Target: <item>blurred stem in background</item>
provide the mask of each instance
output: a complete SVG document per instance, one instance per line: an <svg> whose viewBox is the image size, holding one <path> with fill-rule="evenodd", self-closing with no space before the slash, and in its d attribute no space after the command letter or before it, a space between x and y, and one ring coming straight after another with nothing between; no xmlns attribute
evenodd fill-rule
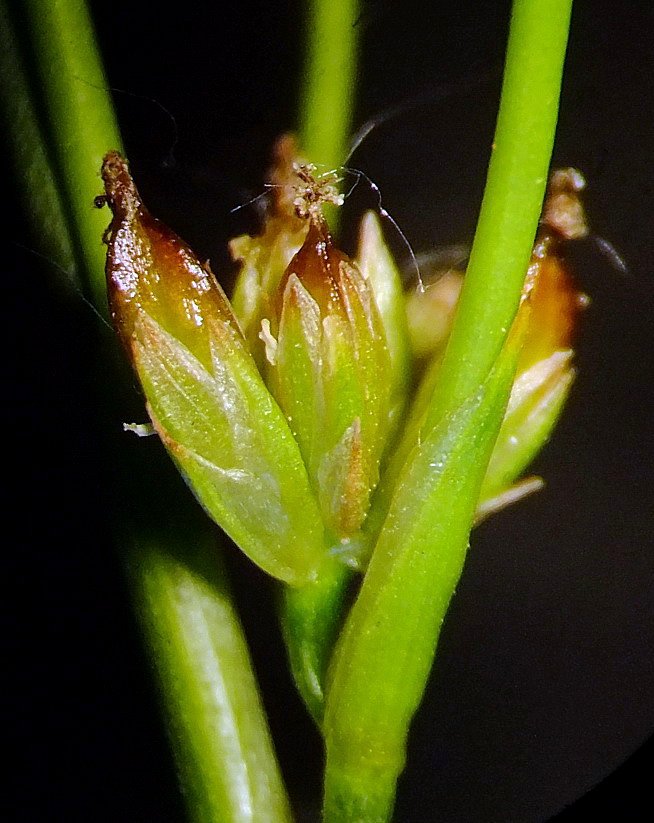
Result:
<svg viewBox="0 0 654 823"><path fill-rule="evenodd" d="M28 0L21 5L26 25L30 60L27 68L34 71L34 110L41 102L41 148L30 150L36 156L40 151L50 158L53 178L58 186L67 220L69 234L84 285L99 312L106 315L104 272L105 248L101 238L106 227L106 216L93 207L94 197L100 193L98 173L104 155L110 147L121 149L122 144L103 67L95 47L93 25L85 2L78 0L60 0L50 3ZM38 202L41 196L37 180L36 185L29 193L31 200Z"/></svg>
<svg viewBox="0 0 654 823"><path fill-rule="evenodd" d="M350 132L356 84L356 65L358 26L358 0L310 0L307 4L305 30L306 34L305 47L306 55L303 71L299 119L299 140L302 153L311 162L319 165L319 171L338 168L345 162Z"/></svg>
<svg viewBox="0 0 654 823"><path fill-rule="evenodd" d="M4 131L12 163L19 186L24 211L30 217L34 238L39 244L38 252L49 257L65 285L76 289L81 287L69 225L63 198L54 175L50 152L31 92L25 62L6 1L0 4L0 76L2 80L0 99L5 123L11 126Z"/></svg>

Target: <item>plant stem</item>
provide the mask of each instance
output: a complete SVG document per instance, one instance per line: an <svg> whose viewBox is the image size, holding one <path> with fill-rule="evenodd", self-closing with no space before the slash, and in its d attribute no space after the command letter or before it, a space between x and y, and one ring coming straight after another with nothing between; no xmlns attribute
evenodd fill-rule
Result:
<svg viewBox="0 0 654 823"><path fill-rule="evenodd" d="M69 235L69 227L63 203L51 165L31 89L24 60L20 50L15 28L4 0L0 4L0 101L6 124L12 124L7 133L16 178L22 182L21 194L25 211L30 213L31 222L34 228L33 241L38 247L38 251L50 257L60 275L65 274L66 285L79 286L73 247ZM32 196L38 191L38 197Z"/></svg>
<svg viewBox="0 0 654 823"><path fill-rule="evenodd" d="M300 111L300 146L305 156L315 163L330 169L337 168L344 162L352 114L356 59L358 7L358 0L311 0L305 29L307 46Z"/></svg>
<svg viewBox="0 0 654 823"><path fill-rule="evenodd" d="M45 107L48 146L51 151L63 201L69 216L72 239L82 268L87 276L90 295L99 312L106 313L104 274L105 248L101 239L106 226L106 215L94 208L94 199L102 190L99 172L104 155L111 149L120 150L122 145L101 60L96 49L92 22L84 0L54 0L44 3L39 0L25 0L22 6L29 28L31 47Z"/></svg>
<svg viewBox="0 0 654 823"><path fill-rule="evenodd" d="M493 155L463 303L459 309L441 380L437 385L421 438L410 454L402 471L358 598L349 615L334 656L324 722L327 750L324 811L325 823L383 823L391 818L395 783L403 766L409 725L420 700L433 658L442 622L462 569L479 490L506 406L520 347L519 332L504 343L518 305L542 202L555 127L571 0L515 0L507 53L506 72Z"/></svg>
<svg viewBox="0 0 654 823"><path fill-rule="evenodd" d="M326 564L317 582L298 588L284 586L281 593L282 600L280 607L283 635L288 652L290 668L298 691L318 727L322 724L324 708L324 682L330 658L342 619L348 585L353 575L352 571L339 563Z"/></svg>
<svg viewBox="0 0 654 823"><path fill-rule="evenodd" d="M464 284L432 404L425 427L429 428L443 415L456 408L485 380L498 356L516 313L544 196L558 112L558 104L571 10L572 0L514 0L499 112L482 204Z"/></svg>
<svg viewBox="0 0 654 823"><path fill-rule="evenodd" d="M192 533L179 538L183 554L178 558L173 554L174 544L170 534L149 540L140 535L128 557L135 602L149 652L157 674L168 723L168 730L193 823L284 823L290 820L290 812L279 773L275 767L275 757L242 631L227 589L214 538L198 523Z"/></svg>
<svg viewBox="0 0 654 823"><path fill-rule="evenodd" d="M519 351L516 345L503 353L486 383L461 408L438 424L410 455L369 565L359 596L350 612L333 657L323 725L327 750L325 781L324 819L326 823L383 823L391 818L396 780L404 765L406 740L411 719L420 702L434 654L440 628L463 565L471 523L484 472L507 400Z"/></svg>

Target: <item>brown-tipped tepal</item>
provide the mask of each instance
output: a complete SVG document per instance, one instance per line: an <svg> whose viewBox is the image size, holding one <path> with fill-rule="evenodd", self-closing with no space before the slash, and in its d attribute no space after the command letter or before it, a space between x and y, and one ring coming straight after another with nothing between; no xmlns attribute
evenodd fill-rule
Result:
<svg viewBox="0 0 654 823"><path fill-rule="evenodd" d="M317 203L312 200L306 207L307 235L303 245L290 262L279 283L274 299L270 301L270 316L263 318L260 334L266 350L266 378L298 442L319 500L324 522L335 539L347 540L359 530L367 513L371 494L378 482L379 466L389 428L391 383L389 379L390 363L384 328L371 287L356 264L335 247Z"/></svg>
<svg viewBox="0 0 654 823"><path fill-rule="evenodd" d="M154 428L203 507L251 559L272 575L296 586L314 580L325 557L321 517L298 446L280 409L265 386L225 296L212 273L180 238L146 211L129 173L126 161L115 152L106 156L102 169L107 201L114 214L107 234L108 252L106 269L112 317L139 378Z"/></svg>
<svg viewBox="0 0 654 823"><path fill-rule="evenodd" d="M150 214L143 204L124 158L115 151L105 157L102 170L106 199L114 215L105 238L108 245L106 272L111 316L125 346L130 352L135 324L144 312L161 324L206 365L210 362L207 328L207 318L214 317L231 324L235 333L239 333L237 324L226 297L207 264L202 264L192 250L173 232Z"/></svg>

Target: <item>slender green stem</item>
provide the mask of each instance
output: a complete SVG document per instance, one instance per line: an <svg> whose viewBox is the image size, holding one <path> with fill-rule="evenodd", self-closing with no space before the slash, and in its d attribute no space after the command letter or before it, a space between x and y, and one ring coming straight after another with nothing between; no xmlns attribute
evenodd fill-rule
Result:
<svg viewBox="0 0 654 823"><path fill-rule="evenodd" d="M358 0L310 0L306 28L307 51L304 70L300 112L300 143L303 153L313 162L332 169L338 167L344 162L351 121L355 82L358 9Z"/></svg>
<svg viewBox="0 0 654 823"><path fill-rule="evenodd" d="M16 177L22 184L20 193L25 211L29 213L33 231L33 240L39 252L49 257L58 269L58 275L64 274L67 285L79 285L77 275L74 251L69 234L69 226L64 206L51 165L23 55L19 46L16 29L5 0L0 5L0 103L4 117L4 122L12 126L5 131Z"/></svg>
<svg viewBox="0 0 654 823"><path fill-rule="evenodd" d="M426 428L430 427L444 414L458 407L486 378L501 349L516 313L543 200L557 119L559 94L568 32L572 0L514 0L500 107L483 200L465 280Z"/></svg>
<svg viewBox="0 0 654 823"><path fill-rule="evenodd" d="M54 0L44 3L39 0L25 0L21 7L27 19L36 69L40 83L47 121L48 139L64 203L69 215L72 237L81 265L89 279L90 294L99 311L106 312L104 273L105 248L101 237L106 227L106 215L94 208L94 199L102 190L99 172L104 155L111 149L120 150L122 145L101 60L96 49L92 22L84 0Z"/></svg>
<svg viewBox="0 0 654 823"><path fill-rule="evenodd" d="M396 778L403 767L409 725L420 700L436 648L440 628L463 565L480 486L506 406L519 351L520 335L514 335L505 347L506 336L517 309L540 210L554 134L571 0L515 0L496 140L466 291L423 433L401 470L389 509L358 598L349 615L334 656L324 722L327 751L324 811L325 823L383 823L391 818Z"/></svg>
<svg viewBox="0 0 654 823"><path fill-rule="evenodd" d="M291 818L282 782L275 764L275 757L242 631L227 590L214 539L198 523L192 534L181 535L182 557L175 557L170 533L147 541L141 533L128 561L136 606L162 693L169 734L179 768L186 801L194 823L285 823Z"/></svg>

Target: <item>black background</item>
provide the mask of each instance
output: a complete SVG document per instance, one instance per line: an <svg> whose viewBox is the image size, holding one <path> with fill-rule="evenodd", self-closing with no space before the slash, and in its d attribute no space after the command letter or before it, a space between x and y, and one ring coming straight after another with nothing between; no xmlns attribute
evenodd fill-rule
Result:
<svg viewBox="0 0 654 823"><path fill-rule="evenodd" d="M627 277L614 270L589 242L571 250L582 287L593 298L578 337L578 379L559 429L534 468L548 480L547 490L479 527L442 635L437 663L412 732L407 770L400 784L396 817L402 823L437 820L443 823L537 823L551 819L570 822L603 811L620 820L650 820L651 792L642 775L651 758L651 744L643 745L654 727L654 573L652 465L653 176L652 13L648 3L578 2L574 12L554 165L575 165L588 176L587 208L594 230L614 244L629 265ZM118 555L110 540L113 491L94 399L105 377L91 357L98 324L88 307L67 299L51 287L52 272L23 247L32 245L16 212L8 222L9 370L5 452L10 457L5 578L10 691L8 745L16 770L8 817L15 821L183 821L183 814ZM230 282L224 241L254 221L254 210L229 211L260 192L271 141L293 125L301 60L302 3L186 4L172 12L133 2L91 3L132 169L146 202ZM365 2L361 19L362 53L356 124L400 103L403 112L377 128L350 162L376 180L388 208L417 252L472 238L495 117L508 17L508 3ZM302 817L314 821L319 796L320 744L290 685L265 580L231 549L229 562L288 785ZM376 199L360 191L348 205L350 219Z"/></svg>

